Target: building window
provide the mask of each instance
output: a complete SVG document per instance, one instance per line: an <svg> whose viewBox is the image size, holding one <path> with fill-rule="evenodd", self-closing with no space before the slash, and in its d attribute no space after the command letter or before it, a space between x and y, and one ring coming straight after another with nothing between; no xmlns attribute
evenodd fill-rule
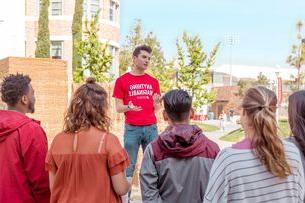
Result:
<svg viewBox="0 0 305 203"><path fill-rule="evenodd" d="M94 15L99 11L100 7L100 1L98 0L91 0L90 9L90 10L91 15Z"/></svg>
<svg viewBox="0 0 305 203"><path fill-rule="evenodd" d="M50 4L51 8L51 15L53 16L57 16L62 15L62 12L63 8L62 10L63 5L62 4L62 0L51 0L51 6Z"/></svg>
<svg viewBox="0 0 305 203"><path fill-rule="evenodd" d="M97 14L100 9L100 0L84 0L83 8L84 14L85 17L89 17L89 18L94 15Z"/></svg>
<svg viewBox="0 0 305 203"><path fill-rule="evenodd" d="M51 41L51 57L54 59L62 59L63 57L63 41Z"/></svg>
<svg viewBox="0 0 305 203"><path fill-rule="evenodd" d="M112 56L111 69L110 71L113 75L114 73L115 75L117 66L116 61L116 56L118 52L118 48L114 46L110 45L108 46L109 52Z"/></svg>
<svg viewBox="0 0 305 203"><path fill-rule="evenodd" d="M118 4L115 2L111 0L110 0L109 15L110 22L111 21L115 21L117 20L117 16Z"/></svg>

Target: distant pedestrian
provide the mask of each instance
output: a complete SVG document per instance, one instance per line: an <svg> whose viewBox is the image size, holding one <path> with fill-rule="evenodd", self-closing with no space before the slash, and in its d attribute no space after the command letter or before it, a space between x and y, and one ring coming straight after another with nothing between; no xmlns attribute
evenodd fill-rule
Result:
<svg viewBox="0 0 305 203"><path fill-rule="evenodd" d="M224 111L223 110L219 116L220 126L221 131L223 131L224 133L225 129L225 121L226 115Z"/></svg>

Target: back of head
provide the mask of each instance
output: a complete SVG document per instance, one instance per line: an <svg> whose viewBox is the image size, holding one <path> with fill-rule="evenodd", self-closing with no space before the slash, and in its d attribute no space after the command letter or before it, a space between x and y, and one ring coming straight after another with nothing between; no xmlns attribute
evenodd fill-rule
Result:
<svg viewBox="0 0 305 203"><path fill-rule="evenodd" d="M1 85L1 98L3 102L10 106L14 106L19 102L22 97L23 96L27 94L30 89L30 85L31 81L30 77L27 75L20 74L16 73L18 74L12 74L5 77Z"/></svg>
<svg viewBox="0 0 305 203"><path fill-rule="evenodd" d="M73 133L80 130L84 129L88 129L89 127L93 126L105 131L108 131L109 127L109 119L107 115L107 110L108 106L107 101L107 93L100 85L96 83L94 78L87 78L86 83L79 87L75 92L69 107L65 117L64 126L64 131L68 133Z"/></svg>
<svg viewBox="0 0 305 203"><path fill-rule="evenodd" d="M301 90L296 92L289 96L289 103L288 110L289 124L293 135L301 147L302 152L305 156L305 91Z"/></svg>
<svg viewBox="0 0 305 203"><path fill-rule="evenodd" d="M170 119L173 121L183 121L188 119L190 114L190 112L192 105L192 100L191 96L185 91L183 90L172 90L168 92L163 96L163 100L165 111Z"/></svg>
<svg viewBox="0 0 305 203"><path fill-rule="evenodd" d="M153 52L152 51L151 47L147 45L142 45L138 46L134 49L133 54L134 57L137 57L140 53L141 51L145 51L149 53Z"/></svg>
<svg viewBox="0 0 305 203"><path fill-rule="evenodd" d="M282 178L284 178L291 174L291 170L286 159L283 144L278 135L278 130L275 113L276 111L277 100L276 96L274 92L262 86L256 86L258 87L249 88L245 94L242 104L242 108L243 108L246 114L248 121L248 125L253 128L254 132L252 139L252 144L257 155L261 162L266 166L267 170L276 176Z"/></svg>

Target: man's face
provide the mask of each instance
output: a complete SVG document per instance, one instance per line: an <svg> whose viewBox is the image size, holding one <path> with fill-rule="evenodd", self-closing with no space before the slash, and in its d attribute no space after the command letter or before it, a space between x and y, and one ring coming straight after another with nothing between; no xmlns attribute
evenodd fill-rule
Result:
<svg viewBox="0 0 305 203"><path fill-rule="evenodd" d="M133 61L136 68L140 70L147 70L151 58L151 54L146 51L142 50L141 50L138 56L133 56Z"/></svg>
<svg viewBox="0 0 305 203"><path fill-rule="evenodd" d="M25 100L25 104L27 107L27 113L34 113L35 111L35 101L36 101L33 88L32 87L30 83L29 88L29 90L27 94L25 95L26 99Z"/></svg>

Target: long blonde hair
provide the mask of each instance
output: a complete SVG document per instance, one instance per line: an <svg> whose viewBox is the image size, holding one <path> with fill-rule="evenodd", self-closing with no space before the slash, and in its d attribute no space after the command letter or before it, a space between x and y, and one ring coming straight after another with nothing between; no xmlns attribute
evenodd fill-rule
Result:
<svg viewBox="0 0 305 203"><path fill-rule="evenodd" d="M267 170L276 176L282 178L289 176L292 172L290 167L287 161L285 156L284 147L282 142L278 135L278 130L275 113L276 110L277 100L276 96L274 92L262 86L256 86L258 87L249 88L245 94L242 104L242 107L245 111L251 126L254 130L254 134L252 138L252 145L259 160L266 166Z"/></svg>

